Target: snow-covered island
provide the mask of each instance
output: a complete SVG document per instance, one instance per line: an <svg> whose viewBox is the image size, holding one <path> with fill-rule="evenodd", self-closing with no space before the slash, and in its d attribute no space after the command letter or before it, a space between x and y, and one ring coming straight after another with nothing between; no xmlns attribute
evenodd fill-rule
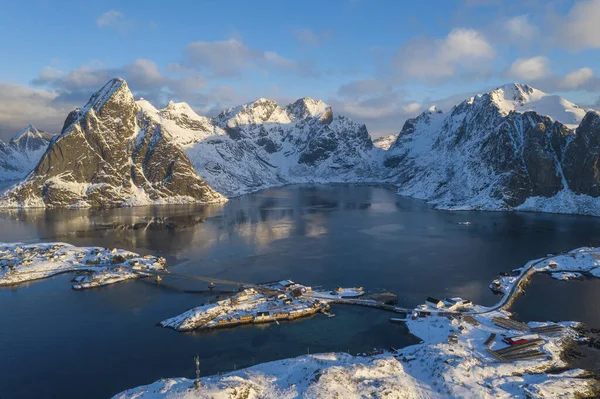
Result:
<svg viewBox="0 0 600 399"><path fill-rule="evenodd" d="M563 254L555 255L550 254L546 257L528 262L525 266L513 270L509 273L504 273L490 284L490 288L494 291L505 295L505 300L511 300L514 296L509 294L514 290L517 289L520 284L525 283L536 273L548 273L553 278L560 280L567 280L586 277L585 276L600 278L600 249L592 247L582 247Z"/></svg>
<svg viewBox="0 0 600 399"><path fill-rule="evenodd" d="M82 272L86 273L75 277L73 288L78 289L92 288L112 284L126 280L149 276L149 272L165 271L165 258L150 255L142 256L136 253L120 249L111 249L96 247L78 247L65 243L50 243L27 244L19 243L0 243L0 286L12 285L50 277L58 274L70 272Z"/></svg>
<svg viewBox="0 0 600 399"><path fill-rule="evenodd" d="M299 318L313 315L320 312L325 313L329 308L329 303L343 301L347 298L354 298L364 294L362 287L350 288L339 288L333 291L315 291L310 287L288 280L259 284L249 287L242 288L240 292L232 297L199 306L191 309L178 316L162 321L159 325L182 331L199 330L238 326L243 324L277 322L283 320L294 320ZM377 305L376 301L372 301L368 304Z"/></svg>
<svg viewBox="0 0 600 399"><path fill-rule="evenodd" d="M397 350L383 351L379 350L357 356L341 353L316 354L266 363L220 375L203 377L198 381L185 378L168 378L117 394L114 399L167 398L284 398L375 397L398 398L479 398L483 397L506 398L594 398L600 396L600 384L586 370L571 368L563 353L566 347L575 340L579 340L576 322L547 323L521 323L511 319L508 307L529 277L538 272L554 273L559 278L565 273L579 273L600 278L600 248L579 248L568 253L532 261L497 280L503 288L495 287L496 291L504 294L499 303L489 308L455 299L439 301L429 297L427 303L417 308L405 321L411 333L422 339L422 343Z"/></svg>

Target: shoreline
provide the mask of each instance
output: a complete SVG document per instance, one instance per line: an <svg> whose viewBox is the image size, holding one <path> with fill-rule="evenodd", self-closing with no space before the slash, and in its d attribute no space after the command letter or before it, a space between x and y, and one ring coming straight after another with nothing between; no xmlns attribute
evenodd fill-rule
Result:
<svg viewBox="0 0 600 399"><path fill-rule="evenodd" d="M423 339L421 343L393 351L376 351L358 356L336 353L311 355L260 364L243 370L229 372L222 375L203 377L198 381L182 378L160 380L152 384L131 389L115 395L114 399L142 398L148 396L155 398L210 397L219 394L234 397L241 389L248 394L267 397L328 396L334 391L340 396L383 396L384 392L393 393L395 389L416 396L429 392L430 397L477 397L486 395L496 397L548 397L565 398L574 396L593 398L600 394L600 385L595 374L586 370L574 368L568 358L569 350L582 337L577 331L579 322L559 322L499 323L504 319L510 320L510 307L536 273L548 272L553 262L562 264L551 268L556 273L579 271L600 271L600 248L583 247L566 253L533 260L516 270L520 270L519 276L505 276L504 296L496 305L489 307L474 305L472 310L462 313L461 317L450 315L441 316L432 310L427 317L416 317L405 321L411 335ZM527 334L514 328L533 329L539 338L526 345L527 349L511 348L501 341L501 336ZM350 384L342 387L323 376L332 374L340 376ZM290 385L278 382L286 378L298 381ZM287 370L291 368L298 368L292 377ZM505 356L513 360L500 360ZM600 274L589 273L597 278ZM315 373L322 377L314 379Z"/></svg>

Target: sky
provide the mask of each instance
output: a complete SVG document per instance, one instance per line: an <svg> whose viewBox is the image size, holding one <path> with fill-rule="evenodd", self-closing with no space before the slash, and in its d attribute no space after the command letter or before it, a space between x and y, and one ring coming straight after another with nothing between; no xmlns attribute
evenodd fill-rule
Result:
<svg viewBox="0 0 600 399"><path fill-rule="evenodd" d="M69 111L85 104L91 94L114 76L125 78L136 97L144 97L160 108L171 100L188 102L200 115L212 116L225 108L267 97L285 105L301 97L319 98L331 105L334 112L366 124L373 138L399 132L405 120L435 105L445 111L473 94L486 92L509 82L526 83L547 92L561 95L587 108L600 107L600 0L446 0L418 2L390 0L216 1L100 1L96 2L31 0L26 3L4 2L0 14L0 131L0 138L5 140L29 124L51 132L59 132Z"/></svg>

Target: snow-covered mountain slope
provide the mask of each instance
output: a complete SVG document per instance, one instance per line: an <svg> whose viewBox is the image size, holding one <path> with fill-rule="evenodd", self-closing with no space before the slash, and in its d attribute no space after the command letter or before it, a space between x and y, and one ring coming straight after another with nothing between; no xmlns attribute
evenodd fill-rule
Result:
<svg viewBox="0 0 600 399"><path fill-rule="evenodd" d="M319 100L304 97L284 107L265 98L225 110L213 118L201 117L186 103L171 103L159 110L144 99L135 102L123 79L114 79L92 97L86 106L71 113L67 118L61 136L54 140L28 180L4 195L3 206L112 206L172 202L211 202L261 189L288 184L314 182L381 182L398 185L400 194L428 200L440 208L502 210L519 209L558 212L600 214L600 171L597 166L600 155L600 115L594 112L586 113L574 104L525 85L511 84L466 100L446 114L433 107L417 117L407 120L397 138L386 151L374 145L365 126L333 113L331 107ZM0 167L24 163L8 156L13 147L33 149L37 136L34 131L13 142L0 145ZM576 130L569 128L580 121L581 125Z"/></svg>
<svg viewBox="0 0 600 399"><path fill-rule="evenodd" d="M384 150L388 150L392 144L396 141L398 136L397 134L392 134L394 135L388 135L380 137L377 138L373 140L373 145Z"/></svg>
<svg viewBox="0 0 600 399"><path fill-rule="evenodd" d="M121 79L113 79L91 97L86 106L70 113L59 136L53 140L34 170L26 180L4 193L0 199L0 207L108 207L157 203L174 203L215 202L225 200L222 196L214 191L197 175L186 155L163 128L138 107L125 81Z"/></svg>
<svg viewBox="0 0 600 399"><path fill-rule="evenodd" d="M0 181L16 180L24 177L33 170L46 150L51 140L54 135L37 129L30 124L28 127L19 132L6 144L0 140Z"/></svg>
<svg viewBox="0 0 600 399"><path fill-rule="evenodd" d="M225 134L222 130L216 129L211 119L197 114L187 103L182 102L178 103L170 102L165 108L158 110L150 103L142 98L136 102L141 111L145 113L159 123L165 129L169 131L175 143L182 145L186 145L196 143L216 134Z"/></svg>
<svg viewBox="0 0 600 399"><path fill-rule="evenodd" d="M183 147L200 175L214 188L225 195L232 196L274 186L294 183L317 182L343 182L376 181L380 179L380 166L381 150L373 146L365 126L354 122L344 116L334 116L330 107L321 101L308 98L302 98L284 108L273 101L262 98L257 101L223 111L213 121L215 126L214 137Z"/></svg>
<svg viewBox="0 0 600 399"><path fill-rule="evenodd" d="M504 115L508 115L511 111L522 112L533 111L543 116L547 116L554 121L558 121L570 128L575 129L579 124L587 112L577 105L557 95L550 95L542 91L523 84L511 83L500 87L490 93L491 101L497 104L500 110Z"/></svg>
<svg viewBox="0 0 600 399"><path fill-rule="evenodd" d="M600 214L600 202L594 199L600 195L595 188L600 181L594 161L598 156L600 148L594 145L600 136L600 125L596 121L599 115L593 111L585 114L581 125L576 132L564 124L532 111L523 112L525 104L533 104L545 98L541 92L526 86L514 85L515 93L523 91L531 95L516 101L523 105L510 103L518 109L509 109L507 98L508 86L467 100L453 108L449 114L428 111L406 122L397 140L386 154L384 164L399 189L400 194L428 200L443 209L478 209L497 210L520 209L537 210L531 198L557 198L545 202L542 209L558 212ZM570 205L564 207L565 191L572 192Z"/></svg>

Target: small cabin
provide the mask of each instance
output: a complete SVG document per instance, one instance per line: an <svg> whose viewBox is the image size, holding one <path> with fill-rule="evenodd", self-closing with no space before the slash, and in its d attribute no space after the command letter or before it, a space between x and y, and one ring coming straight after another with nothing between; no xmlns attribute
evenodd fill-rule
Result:
<svg viewBox="0 0 600 399"><path fill-rule="evenodd" d="M428 297L426 300L426 304L429 306L436 308L442 308L445 306L444 302L438 299L432 297Z"/></svg>
<svg viewBox="0 0 600 399"><path fill-rule="evenodd" d="M273 320L269 311L260 311L256 313L256 316L254 320L256 322L266 321Z"/></svg>
<svg viewBox="0 0 600 399"><path fill-rule="evenodd" d="M549 261L548 266L552 269L556 269L558 266L558 264L554 261L550 260L552 261Z"/></svg>
<svg viewBox="0 0 600 399"><path fill-rule="evenodd" d="M468 306L472 304L470 300L468 300L458 297L454 297L452 298L448 298L444 300L445 305L451 310L454 310Z"/></svg>
<svg viewBox="0 0 600 399"><path fill-rule="evenodd" d="M250 322L254 320L254 316L252 315L243 315L245 316L240 316L239 320L241 321L239 322Z"/></svg>

